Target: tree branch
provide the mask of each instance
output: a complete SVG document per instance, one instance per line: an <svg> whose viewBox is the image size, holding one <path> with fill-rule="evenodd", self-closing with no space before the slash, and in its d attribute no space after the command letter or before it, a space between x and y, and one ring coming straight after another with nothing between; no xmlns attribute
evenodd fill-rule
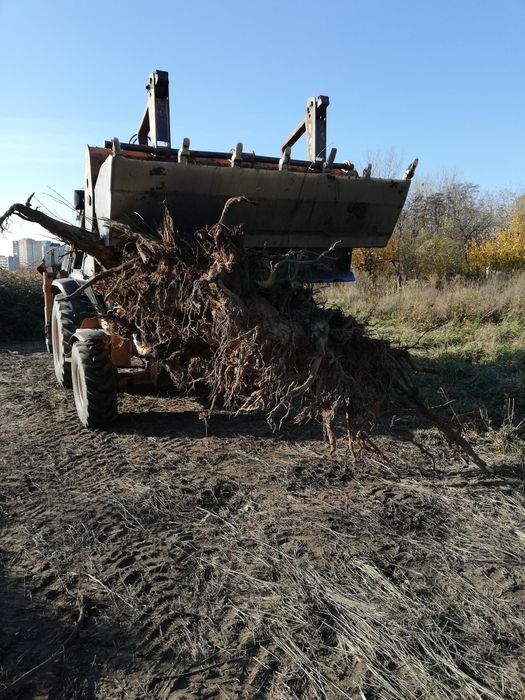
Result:
<svg viewBox="0 0 525 700"><path fill-rule="evenodd" d="M117 252L104 244L97 234L86 229L56 219L32 207L30 203L32 196L24 203L14 203L0 218L0 231L4 231L7 220L13 215L32 223L36 223L61 240L96 258L103 268L110 268L119 262Z"/></svg>
<svg viewBox="0 0 525 700"><path fill-rule="evenodd" d="M259 281L257 284L264 289L268 289L274 285L278 278L278 272L282 267L291 262L296 266L307 266L316 264L336 248L336 246L342 241L338 241L329 246L331 247L318 255L318 257L312 260L298 260L293 258L289 255L287 255L274 266L270 273L269 277L264 281Z"/></svg>

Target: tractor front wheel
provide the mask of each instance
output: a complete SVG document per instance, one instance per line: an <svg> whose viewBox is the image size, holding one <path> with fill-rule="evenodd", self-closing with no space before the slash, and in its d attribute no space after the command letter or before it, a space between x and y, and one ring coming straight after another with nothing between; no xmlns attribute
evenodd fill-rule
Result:
<svg viewBox="0 0 525 700"><path fill-rule="evenodd" d="M72 380L75 404L80 421L86 428L104 428L113 422L117 417L117 380L115 368L111 360L106 346L101 340L91 340L74 342L72 350L71 367Z"/></svg>
<svg viewBox="0 0 525 700"><path fill-rule="evenodd" d="M71 374L71 366L66 356L71 352L71 338L76 330L76 323L74 311L70 301L61 295L57 295L54 299L53 303L51 320L52 348L54 369L57 381L59 385L70 389L72 385Z"/></svg>

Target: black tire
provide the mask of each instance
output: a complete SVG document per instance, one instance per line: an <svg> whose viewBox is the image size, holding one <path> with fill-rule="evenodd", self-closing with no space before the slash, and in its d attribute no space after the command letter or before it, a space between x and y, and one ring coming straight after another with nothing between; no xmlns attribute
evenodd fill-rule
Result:
<svg viewBox="0 0 525 700"><path fill-rule="evenodd" d="M107 348L100 340L86 340L73 343L71 362L72 380L75 403L80 422L87 428L105 428L117 418L117 380L115 368L111 361Z"/></svg>
<svg viewBox="0 0 525 700"><path fill-rule="evenodd" d="M71 365L66 356L71 352L71 338L77 329L77 320L71 302L62 295L56 295L53 302L51 321L51 344L53 359L54 369L58 385L68 388L72 388L71 371Z"/></svg>

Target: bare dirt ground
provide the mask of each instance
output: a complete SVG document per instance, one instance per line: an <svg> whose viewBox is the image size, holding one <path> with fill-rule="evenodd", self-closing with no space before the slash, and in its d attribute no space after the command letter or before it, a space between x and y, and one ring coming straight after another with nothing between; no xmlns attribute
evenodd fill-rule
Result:
<svg viewBox="0 0 525 700"><path fill-rule="evenodd" d="M344 445L331 456L317 426L289 429L284 435L272 435L262 416L213 417L206 432L195 400L174 396L122 395L119 422L107 433L87 431L78 424L71 393L55 386L51 358L33 345L11 345L0 350L0 526L0 698L357 698L488 698L524 700L525 694L525 566L524 480L521 460L482 454L497 472L490 478L463 464L433 431L419 427L401 411L389 431L376 437L383 454L353 463Z"/></svg>

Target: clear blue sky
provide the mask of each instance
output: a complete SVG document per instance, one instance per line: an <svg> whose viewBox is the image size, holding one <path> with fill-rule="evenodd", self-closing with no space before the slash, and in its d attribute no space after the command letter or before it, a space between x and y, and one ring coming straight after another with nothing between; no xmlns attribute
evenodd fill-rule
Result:
<svg viewBox="0 0 525 700"><path fill-rule="evenodd" d="M282 140L301 118L308 95L329 94L328 142L338 147L338 157L364 166L368 152L396 151L405 167L417 155L420 159L419 177L427 178L449 171L486 189L525 190L525 0L443 0L439 2L375 0L219 0L128 1L0 0L0 78L2 89L0 116L0 210L36 191L39 200L58 213L65 214L46 194L50 186L67 197L82 184L85 144L98 145L115 135L125 142L136 131L144 106L147 74L156 68L169 70L173 145L189 135L193 148L228 150L241 140L245 149L276 156ZM39 228L15 225L14 235L36 236ZM10 252L10 243L0 239L0 253ZM293 155L303 158L305 145L297 144Z"/></svg>

